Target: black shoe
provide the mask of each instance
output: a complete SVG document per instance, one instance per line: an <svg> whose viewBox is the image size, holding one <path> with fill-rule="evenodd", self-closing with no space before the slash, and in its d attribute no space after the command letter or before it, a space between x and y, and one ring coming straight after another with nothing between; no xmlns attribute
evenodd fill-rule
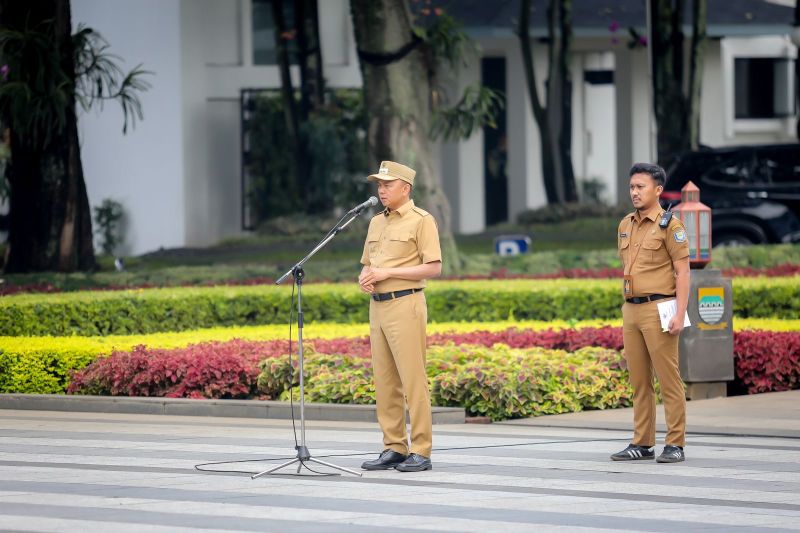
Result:
<svg viewBox="0 0 800 533"><path fill-rule="evenodd" d="M395 469L399 471L408 472L418 472L432 469L432 464L430 459L421 455L415 453L411 453L406 460L396 465Z"/></svg>
<svg viewBox="0 0 800 533"><path fill-rule="evenodd" d="M646 460L655 458L654 449L631 444L620 452L615 453L610 456L613 461L618 461Z"/></svg>
<svg viewBox="0 0 800 533"><path fill-rule="evenodd" d="M365 470L388 470L393 468L407 459L406 455L400 453L390 449L385 449L380 455L378 459L367 461L362 464L361 468Z"/></svg>
<svg viewBox="0 0 800 533"><path fill-rule="evenodd" d="M681 462L685 461L685 455L682 447L671 445L666 445L661 453L657 459L657 462L662 463L674 463Z"/></svg>

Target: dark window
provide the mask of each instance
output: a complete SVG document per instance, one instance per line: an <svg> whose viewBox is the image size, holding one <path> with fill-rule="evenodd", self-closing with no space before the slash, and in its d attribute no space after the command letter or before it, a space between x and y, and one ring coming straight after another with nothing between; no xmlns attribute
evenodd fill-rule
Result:
<svg viewBox="0 0 800 533"><path fill-rule="evenodd" d="M693 181L697 186L701 177L706 174L709 170L719 166L735 156L730 153L706 152L694 152L685 154L675 168L669 173L665 189L673 191L680 190L689 181Z"/></svg>
<svg viewBox="0 0 800 533"><path fill-rule="evenodd" d="M272 10L272 2L277 1L283 4L284 21L287 32L292 33L295 27L293 2L277 0L252 0L252 25L253 61L255 65L277 65L277 56L275 40L275 23ZM287 40L290 64L297 64L297 43L295 39Z"/></svg>
<svg viewBox="0 0 800 533"><path fill-rule="evenodd" d="M750 119L779 118L794 115L794 103L790 90L790 78L793 73L791 60L784 58L735 58L735 119Z"/></svg>
<svg viewBox="0 0 800 533"><path fill-rule="evenodd" d="M586 70L584 73L584 82L594 85L612 85L614 82L614 70Z"/></svg>
<svg viewBox="0 0 800 533"><path fill-rule="evenodd" d="M727 158L721 163L704 173L703 181L711 185L726 187L730 187L749 186L761 180L753 175L752 152L748 150L733 157Z"/></svg>
<svg viewBox="0 0 800 533"><path fill-rule="evenodd" d="M496 118L497 125L496 129L486 125L483 129L484 137L484 151L485 221L486 225L490 225L508 221L508 207L507 140L507 130L506 109L502 109ZM506 93L506 59L502 57L485 57L481 59L482 84L501 93Z"/></svg>
<svg viewBox="0 0 800 533"><path fill-rule="evenodd" d="M757 167L757 171L761 176L761 181L778 186L782 186L791 185L796 187L800 186L800 145L796 146L792 146L764 149L759 152L759 159Z"/></svg>

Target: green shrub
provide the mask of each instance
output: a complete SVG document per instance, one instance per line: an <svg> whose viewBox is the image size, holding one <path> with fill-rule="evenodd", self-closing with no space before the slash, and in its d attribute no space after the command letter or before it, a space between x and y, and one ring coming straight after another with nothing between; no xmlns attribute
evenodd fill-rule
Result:
<svg viewBox="0 0 800 533"><path fill-rule="evenodd" d="M800 264L800 244L781 244L779 245L767 245L732 247L718 247L713 249L711 266L718 269L733 268L765 268L788 264Z"/></svg>
<svg viewBox="0 0 800 533"><path fill-rule="evenodd" d="M577 219L578 218L588 218L611 217L615 219L620 219L633 210L629 207L625 206L610 206L594 203L583 204L581 203L570 203L568 204L554 204L531 210L522 211L517 216L517 223L521 225L526 225L546 223L559 223Z"/></svg>
<svg viewBox="0 0 800 533"><path fill-rule="evenodd" d="M244 287L183 288L122 291L16 295L0 299L0 336L76 335L93 336L180 331L211 327L274 324L287 322L291 290L287 287L254 286ZM467 321L612 319L619 317L622 300L618 280L552 280L442 281L431 283L426 292L431 322ZM800 277L786 278L737 278L734 283L734 307L737 317L755 317L800 318ZM368 321L368 299L354 284L342 285L316 284L304 288L304 310L306 322L364 323Z"/></svg>
<svg viewBox="0 0 800 533"><path fill-rule="evenodd" d="M618 351L595 347L583 348L572 353L539 348L513 349L501 344L488 347L451 345L430 347L428 351L428 373L432 405L464 407L469 415L487 416L494 420L500 420L579 411L586 409L601 409L630 406L632 395L627 373L622 367L622 358ZM306 360L306 400L311 402L357 404L375 404L375 395L370 360L357 356L312 354ZM276 373L283 385L288 388L286 371L288 363L270 360L263 363L259 384L275 383L272 372ZM286 387L280 397L288 401L290 391ZM272 395L274 388L264 388L263 392ZM298 377L295 368L294 379L296 385ZM296 387L292 392L298 398Z"/></svg>
<svg viewBox="0 0 800 533"><path fill-rule="evenodd" d="M13 352L0 352L0 393L27 393L50 394L63 394L69 384L72 371L83 368L97 358L98 354L92 350L67 350L54 345L52 350L25 353Z"/></svg>

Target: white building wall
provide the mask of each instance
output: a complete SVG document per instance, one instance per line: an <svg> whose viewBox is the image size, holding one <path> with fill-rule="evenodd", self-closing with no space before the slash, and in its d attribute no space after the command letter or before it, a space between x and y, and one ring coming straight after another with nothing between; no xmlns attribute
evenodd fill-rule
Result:
<svg viewBox="0 0 800 533"><path fill-rule="evenodd" d="M96 28L111 42L111 51L125 59L128 68L140 63L151 72L153 88L142 96L145 120L126 136L121 135L121 112L111 103L102 114L92 113L81 117L82 152L90 202L94 206L109 197L122 202L129 214L126 253L137 254L161 247L209 245L241 232L241 143L239 99L242 88L279 88L280 78L277 66L253 65L251 0L72 0L73 20ZM573 70L573 160L578 178L601 177L608 185L608 200L627 201L626 169L634 162L654 160L651 97L646 50L617 49L611 63L615 71L614 87L589 87L583 81L582 70L599 62L604 69L609 58L594 59L591 54L606 47L591 40L576 42ZM711 40L707 43L701 116L701 142L714 146L754 142L778 142L794 138L789 119L769 124L747 124L732 120L732 59L742 53L772 55L779 49L793 57L795 50L784 37L767 38ZM508 148L508 203L510 221L522 211L546 204L542 175L539 133L532 113L517 38L487 36L478 39L484 55L506 57L506 101ZM446 191L454 207L454 228L466 234L484 229L483 140L480 132L465 142L444 144L439 158ZM361 87L361 78L347 0L326 0L319 3L326 81L329 87ZM541 95L547 69L546 46L536 43L533 47ZM480 60L460 74L461 87L480 78ZM298 71L292 68L293 80L299 82Z"/></svg>
<svg viewBox="0 0 800 533"><path fill-rule="evenodd" d="M111 42L111 51L125 59L128 68L140 63L156 74L149 79L154 86L141 98L146 119L125 137L121 133L121 112L109 103L102 114L92 113L81 118L82 152L90 203L97 206L105 197L121 201L129 215L125 254L138 254L164 247L205 246L241 232L241 154L240 91L244 88L280 88L280 76L277 66L253 65L251 0L72 0L74 26L84 22L100 31ZM329 87L361 87L361 78L347 0L326 0L319 5L326 81ZM297 68L292 68L293 81L300 83Z"/></svg>
<svg viewBox="0 0 800 533"><path fill-rule="evenodd" d="M144 118L126 136L122 134L123 117L119 104L107 101L102 112L92 111L79 117L81 152L90 205L95 207L108 197L121 202L127 214L124 254L137 254L158 248L184 245L185 232L183 183L184 165L182 149L181 92L180 0L139 0L133 3L127 0L71 0L73 27L83 23L98 31L110 44L110 52L121 57L126 71L140 63L154 75L146 77L153 87L141 95Z"/></svg>
<svg viewBox="0 0 800 533"><path fill-rule="evenodd" d="M756 144L790 142L796 140L795 128L796 117L769 119L736 119L734 104L735 93L734 78L734 60L738 57L796 58L797 50L786 35L742 38L725 38L708 42L705 53L701 100L701 123L700 143L716 147L743 144Z"/></svg>

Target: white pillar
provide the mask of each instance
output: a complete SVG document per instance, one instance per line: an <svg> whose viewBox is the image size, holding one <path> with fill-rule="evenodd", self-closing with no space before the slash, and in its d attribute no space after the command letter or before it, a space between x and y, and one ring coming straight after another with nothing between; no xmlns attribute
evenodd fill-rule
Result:
<svg viewBox="0 0 800 533"><path fill-rule="evenodd" d="M651 138L652 103L650 97L647 55L645 50L617 51L615 77L617 133L617 196L619 201L624 204L628 202L628 169L636 162L654 162L657 156L652 153Z"/></svg>
<svg viewBox="0 0 800 533"><path fill-rule="evenodd" d="M442 143L440 154L441 173L445 191L452 209L452 226L455 232L468 234L482 232L485 228L484 146L484 138L482 129L478 129L469 139ZM466 67L461 68L456 79L447 85L452 89L451 100L459 99L466 87L481 81L481 63L479 59L475 59Z"/></svg>

